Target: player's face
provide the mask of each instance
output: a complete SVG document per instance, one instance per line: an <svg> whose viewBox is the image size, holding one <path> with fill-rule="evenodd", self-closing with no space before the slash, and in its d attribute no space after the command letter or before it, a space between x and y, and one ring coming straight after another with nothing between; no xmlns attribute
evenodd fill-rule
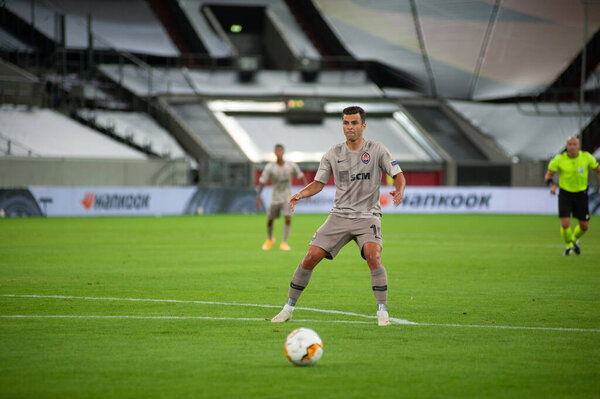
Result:
<svg viewBox="0 0 600 399"><path fill-rule="evenodd" d="M275 147L274 152L277 159L279 161L283 160L284 150L282 147Z"/></svg>
<svg viewBox="0 0 600 399"><path fill-rule="evenodd" d="M356 113L358 114L343 115L343 127L344 133L348 141L354 142L362 138L362 133L366 126L366 124L362 122L360 114Z"/></svg>
<svg viewBox="0 0 600 399"><path fill-rule="evenodd" d="M578 154L580 147L580 143L578 139L576 138L572 138L567 141L566 146L567 151L568 155L572 157L576 157Z"/></svg>

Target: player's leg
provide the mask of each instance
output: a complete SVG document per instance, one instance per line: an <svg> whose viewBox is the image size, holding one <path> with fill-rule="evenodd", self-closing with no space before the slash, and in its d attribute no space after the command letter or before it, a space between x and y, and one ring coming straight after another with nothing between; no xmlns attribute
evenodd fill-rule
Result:
<svg viewBox="0 0 600 399"><path fill-rule="evenodd" d="M267 212L267 238L262 247L263 250L270 250L272 246L275 241L273 234L273 228L274 220L279 217L281 205L279 204L271 204Z"/></svg>
<svg viewBox="0 0 600 399"><path fill-rule="evenodd" d="M387 275L386 270L381 261L381 247L379 244L372 242L366 242L363 247L362 251L369 267L371 276L371 282L372 288L377 304L377 309L378 325L389 325L389 316L387 310L387 295L388 291L387 286Z"/></svg>
<svg viewBox="0 0 600 399"><path fill-rule="evenodd" d="M562 189L559 193L559 208L560 232L561 236L565 244L565 251L562 255L569 256L573 250L573 244L571 240L572 232L570 225L570 218L573 208L572 199L570 194Z"/></svg>
<svg viewBox="0 0 600 399"><path fill-rule="evenodd" d="M309 283L313 270L320 261L327 255L326 251L319 247L311 245L306 255L295 271L290 284L287 301L280 313L271 320L273 322L284 322L291 319L296 303L303 291Z"/></svg>
<svg viewBox="0 0 600 399"><path fill-rule="evenodd" d="M275 241L273 237L273 224L274 220L270 218L268 218L267 223L267 238L262 247L263 250L270 250L274 241Z"/></svg>
<svg viewBox="0 0 600 399"><path fill-rule="evenodd" d="M571 239L572 235L572 230L570 226L570 217L562 217L560 218L560 222L561 228L560 226L561 238L562 236L564 242L567 249L572 247L572 243Z"/></svg>
<svg viewBox="0 0 600 399"><path fill-rule="evenodd" d="M274 219L270 218L268 218L267 225L267 234L269 239L273 239L273 229Z"/></svg>
<svg viewBox="0 0 600 399"><path fill-rule="evenodd" d="M573 214L578 220L578 224L575 228L572 235L571 240L573 244L573 249L578 256L581 252L580 245L580 239L585 233L589 228L589 221L590 217L589 214L588 197L586 192L578 193L579 194L575 204Z"/></svg>
<svg viewBox="0 0 600 399"><path fill-rule="evenodd" d="M574 240L578 240L580 238L588 231L589 227L589 220L579 220L579 222L577 226L576 226L574 230L573 235Z"/></svg>
<svg viewBox="0 0 600 399"><path fill-rule="evenodd" d="M291 249L288 243L287 243L291 226L292 213L291 208L288 203L286 203L283 208L283 212L285 217L285 221L283 235L282 242L280 245L280 249L283 250L289 251Z"/></svg>
<svg viewBox="0 0 600 399"><path fill-rule="evenodd" d="M581 252L580 241L580 239L585 233L589 228L589 221L585 221L579 220L578 224L575 228L573 232L571 240L573 245L573 250L578 256Z"/></svg>
<svg viewBox="0 0 600 399"><path fill-rule="evenodd" d="M371 282L372 288L377 304L378 325L389 325L389 316L387 310L387 272L381 261L382 241L381 226L380 219L375 218L373 219L364 219L357 222L357 228L354 232L356 236L357 243L361 249L361 254L366 261L371 273Z"/></svg>
<svg viewBox="0 0 600 399"><path fill-rule="evenodd" d="M333 259L344 245L348 243L351 237L348 231L350 229L351 221L334 215L330 215L322 226L321 226L313 236L308 252L295 272L290 285L287 302L282 311L271 320L274 322L281 322L290 320L297 300L309 281L312 274L312 271L323 258Z"/></svg>

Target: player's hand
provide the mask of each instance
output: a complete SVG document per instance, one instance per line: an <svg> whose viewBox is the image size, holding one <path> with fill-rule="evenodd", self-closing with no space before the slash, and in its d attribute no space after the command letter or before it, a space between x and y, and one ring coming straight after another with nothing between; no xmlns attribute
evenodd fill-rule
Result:
<svg viewBox="0 0 600 399"><path fill-rule="evenodd" d="M550 193L551 195L555 195L556 194L557 186L554 184L553 183L550 187Z"/></svg>
<svg viewBox="0 0 600 399"><path fill-rule="evenodd" d="M290 206L292 211L294 211L295 206L302 198L303 197L299 194L301 193L297 193L293 195L288 199L288 202Z"/></svg>
<svg viewBox="0 0 600 399"><path fill-rule="evenodd" d="M397 206L402 202L403 198L403 193L398 190L395 190L388 193L392 196L393 200L395 206Z"/></svg>
<svg viewBox="0 0 600 399"><path fill-rule="evenodd" d="M256 207L258 211L259 209L259 211L263 209L263 206L262 201L260 197L261 196L257 196L256 201Z"/></svg>

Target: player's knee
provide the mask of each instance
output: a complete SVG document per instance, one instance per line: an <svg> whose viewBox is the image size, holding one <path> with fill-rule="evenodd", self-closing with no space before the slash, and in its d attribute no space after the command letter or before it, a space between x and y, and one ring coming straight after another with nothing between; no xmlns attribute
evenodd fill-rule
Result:
<svg viewBox="0 0 600 399"><path fill-rule="evenodd" d="M587 223L580 223L580 226L581 230L586 231L589 229L589 222L585 222Z"/></svg>
<svg viewBox="0 0 600 399"><path fill-rule="evenodd" d="M303 260L302 265L303 268L312 270L323 258L324 256L325 255L321 254L322 249L321 251L315 250L311 247Z"/></svg>
<svg viewBox="0 0 600 399"><path fill-rule="evenodd" d="M364 255L368 265L372 268L373 267L378 267L381 263L381 259L380 252L376 250L370 249L364 249Z"/></svg>

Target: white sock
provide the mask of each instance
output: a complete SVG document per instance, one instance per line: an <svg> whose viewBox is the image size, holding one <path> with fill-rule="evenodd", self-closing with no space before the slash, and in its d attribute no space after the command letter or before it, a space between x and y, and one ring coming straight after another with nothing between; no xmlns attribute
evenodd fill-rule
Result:
<svg viewBox="0 0 600 399"><path fill-rule="evenodd" d="M283 308L283 310L285 310L291 313L293 312L295 307L293 306L288 305L290 304L285 304Z"/></svg>

